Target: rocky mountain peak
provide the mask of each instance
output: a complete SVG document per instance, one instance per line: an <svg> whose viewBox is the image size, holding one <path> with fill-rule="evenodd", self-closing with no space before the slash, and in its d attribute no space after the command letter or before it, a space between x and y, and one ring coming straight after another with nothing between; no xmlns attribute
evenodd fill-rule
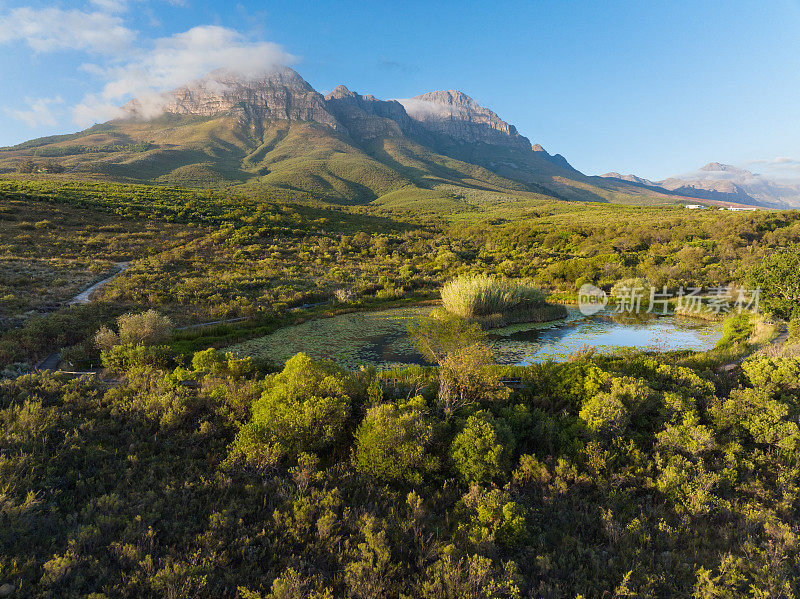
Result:
<svg viewBox="0 0 800 599"><path fill-rule="evenodd" d="M315 122L348 134L355 140L369 140L377 137L405 135L427 140L423 143L445 146L482 143L528 152L532 149L555 164L568 167L568 163L560 156L550 156L540 145L532 148L529 140L518 133L516 128L460 90L439 90L400 100L380 100L371 95L360 95L341 84L325 96L321 95L292 68L283 67L271 72L251 77L244 77L228 71L216 71L201 79L164 94L155 100L151 99L134 100L126 107L131 116L146 119L163 112L182 115L210 116L227 113L237 116L242 122L255 123L264 120Z"/></svg>
<svg viewBox="0 0 800 599"><path fill-rule="evenodd" d="M357 94L348 89L345 85L339 85L332 91L325 96L326 100L350 98L356 98Z"/></svg>
<svg viewBox="0 0 800 599"><path fill-rule="evenodd" d="M425 93L412 98L396 100L403 106L410 117L434 133L446 135L459 142L478 143L516 147L525 150L531 150L530 140L518 134L515 127L502 120L496 113L480 105L469 96L459 90L442 90Z"/></svg>
<svg viewBox="0 0 800 599"><path fill-rule="evenodd" d="M325 99L293 69L284 67L277 70L251 77L246 77L223 70L214 72L201 79L164 94L157 100L160 112L209 116L229 112L236 114L242 118L297 121L313 121L327 125L335 129L341 129L341 125L327 109ZM143 100L135 100L128 104L128 110L135 116L146 115L149 108Z"/></svg>
<svg viewBox="0 0 800 599"><path fill-rule="evenodd" d="M704 171L715 171L738 170L735 167L717 162L711 162L698 169Z"/></svg>
<svg viewBox="0 0 800 599"><path fill-rule="evenodd" d="M440 90L418 95L413 99L432 102L438 104L453 106L463 107L475 110L479 110L483 108L472 98L459 90Z"/></svg>
<svg viewBox="0 0 800 599"><path fill-rule="evenodd" d="M647 179L639 177L635 175L631 174L624 175L615 171L599 175L600 177L605 178L617 179L620 180L647 186L653 186L657 185L657 184Z"/></svg>

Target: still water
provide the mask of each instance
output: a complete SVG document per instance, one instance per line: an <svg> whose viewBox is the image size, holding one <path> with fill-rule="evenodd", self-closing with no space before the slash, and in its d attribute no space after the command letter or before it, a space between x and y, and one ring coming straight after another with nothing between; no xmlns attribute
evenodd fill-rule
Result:
<svg viewBox="0 0 800 599"><path fill-rule="evenodd" d="M498 363L522 365L550 360L563 361L576 352L590 348L600 352L610 352L623 347L629 347L658 352L685 349L700 351L712 348L721 337L721 324L675 317L653 317L643 320L620 320L617 315L601 314L585 318L576 308L570 308L567 318L549 323L523 324L491 330L489 337ZM429 314L432 306L346 314L320 319L281 329L265 337L248 341L229 348L242 354L267 358L277 364L281 364L298 352L304 352L315 358L329 358L349 368L362 364L382 365L423 364L423 359L410 342L407 329L412 322Z"/></svg>

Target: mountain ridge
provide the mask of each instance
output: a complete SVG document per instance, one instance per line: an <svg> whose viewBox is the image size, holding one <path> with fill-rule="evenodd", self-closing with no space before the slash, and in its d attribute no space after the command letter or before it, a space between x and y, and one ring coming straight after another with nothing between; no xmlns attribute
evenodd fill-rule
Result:
<svg viewBox="0 0 800 599"><path fill-rule="evenodd" d="M288 66L257 77L242 78L225 71L215 71L204 78L157 96L133 99L123 107L123 117L64 137L37 139L0 151L0 172L10 172L24 155L56 158L71 176L107 177L115 180L219 188L232 188L254 193L280 192L306 194L327 201L351 203L385 202L384 197L403 197L405 204L424 207L426 201L450 206L488 194L531 194L563 200L671 203L670 196L578 172L561 154L550 155L540 144L533 144L510 124L460 90L442 90L424 93L409 99L381 100L371 95L361 95L342 85L324 96Z"/></svg>
<svg viewBox="0 0 800 599"><path fill-rule="evenodd" d="M780 182L742 168L718 162L709 162L695 171L669 177L660 181L652 181L632 175L622 175L612 172L601 175L601 177L628 181L635 184L655 188L693 198L771 208L785 208L800 207L800 183L794 184Z"/></svg>

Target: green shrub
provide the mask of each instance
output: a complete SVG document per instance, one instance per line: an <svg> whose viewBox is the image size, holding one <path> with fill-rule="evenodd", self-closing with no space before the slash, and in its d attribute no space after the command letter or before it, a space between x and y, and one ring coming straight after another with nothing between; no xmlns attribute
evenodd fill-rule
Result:
<svg viewBox="0 0 800 599"><path fill-rule="evenodd" d="M621 433L627 426L630 416L626 407L619 398L609 393L602 392L595 395L586 401L580 412L579 416L590 430L596 433L612 435Z"/></svg>
<svg viewBox="0 0 800 599"><path fill-rule="evenodd" d="M112 347L108 350L101 352L101 360L104 367L114 372L123 373L135 367L141 367L168 368L174 356L169 346L147 346L140 344L120 344Z"/></svg>
<svg viewBox="0 0 800 599"><path fill-rule="evenodd" d="M760 288L761 292L760 304L762 308L780 318L787 319L800 317L800 244L795 243L787 247L779 249L769 257L757 263L749 271L747 277L747 284L750 289Z"/></svg>
<svg viewBox="0 0 800 599"><path fill-rule="evenodd" d="M617 281L613 286L610 293L611 297L618 298L622 296L630 297L632 293L640 294L643 302L650 300L651 283L647 278L639 277L635 278L628 278Z"/></svg>
<svg viewBox="0 0 800 599"><path fill-rule="evenodd" d="M214 376L224 376L236 379L242 378L253 371L252 361L250 357L241 357L231 352L223 353L213 348L208 349L196 352L192 359L192 368L196 371L208 373Z"/></svg>
<svg viewBox="0 0 800 599"><path fill-rule="evenodd" d="M721 337L716 346L717 349L726 349L745 344L750 338L753 332L754 327L750 313L743 313L741 314L732 314L726 318L723 324L723 332Z"/></svg>
<svg viewBox="0 0 800 599"><path fill-rule="evenodd" d="M618 377L610 380L610 391L596 393L585 401L580 412L579 416L592 432L609 436L619 434L626 429L633 416L646 410L652 397L652 391L644 380L631 377Z"/></svg>
<svg viewBox="0 0 800 599"><path fill-rule="evenodd" d="M381 404L370 409L355 434L355 447L354 462L357 470L384 482L403 482L419 483L424 472L435 468L436 460L426 454L426 447L432 436L432 427L425 420L426 405L423 397L417 396L407 401L396 404Z"/></svg>
<svg viewBox="0 0 800 599"><path fill-rule="evenodd" d="M467 483L485 484L500 477L509 468L509 452L503 441L507 444L511 436L507 428L497 421L487 411L480 411L468 419L463 429L455 438L451 447L451 455L454 465L462 480Z"/></svg>
<svg viewBox="0 0 800 599"><path fill-rule="evenodd" d="M442 302L447 311L465 318L498 314L517 309L542 305L545 299L544 293L537 287L529 283L500 279L486 275L462 275L444 284L441 292Z"/></svg>
<svg viewBox="0 0 800 599"><path fill-rule="evenodd" d="M160 315L157 311L151 309L138 314L130 313L122 315L117 319L121 343L133 343L152 344L162 342L171 334L173 326L172 322L168 317Z"/></svg>
<svg viewBox="0 0 800 599"><path fill-rule="evenodd" d="M461 500L468 513L468 518L466 523L459 526L476 545L483 545L489 543L495 543L507 548L512 548L524 542L527 535L525 511L521 505L511 500L508 491L500 489L492 489L485 491L477 487L473 487Z"/></svg>
<svg viewBox="0 0 800 599"><path fill-rule="evenodd" d="M250 451L260 451L258 445L271 446L294 457L304 452L318 452L332 449L342 437L351 411L350 389L352 384L346 373L330 361L316 362L302 352L287 361L282 372L273 376L268 388L259 399L254 402L252 420L242 428L234 443L234 449L238 448L244 451L243 457L247 459Z"/></svg>
<svg viewBox="0 0 800 599"><path fill-rule="evenodd" d="M788 340L792 342L800 342L800 318L795 318L790 321L788 325L788 329L789 335Z"/></svg>

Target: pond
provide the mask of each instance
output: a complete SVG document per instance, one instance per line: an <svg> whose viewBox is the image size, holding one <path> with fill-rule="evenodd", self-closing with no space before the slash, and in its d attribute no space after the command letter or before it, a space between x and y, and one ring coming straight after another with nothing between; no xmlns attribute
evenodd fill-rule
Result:
<svg viewBox="0 0 800 599"><path fill-rule="evenodd" d="M675 317L656 317L636 322L619 322L606 313L585 318L576 308L569 307L567 318L556 322L520 324L490 331L489 339L495 351L497 363L522 365L550 360L563 361L576 352L588 348L607 353L623 346L652 351L666 351L684 349L702 351L712 348L721 337L721 324ZM301 324L280 329L267 336L237 344L227 349L246 355L265 358L279 365L300 351L318 359L329 358L350 369L362 364L393 366L425 363L410 341L407 331L408 324L431 313L432 305L371 312L352 313L314 320Z"/></svg>

